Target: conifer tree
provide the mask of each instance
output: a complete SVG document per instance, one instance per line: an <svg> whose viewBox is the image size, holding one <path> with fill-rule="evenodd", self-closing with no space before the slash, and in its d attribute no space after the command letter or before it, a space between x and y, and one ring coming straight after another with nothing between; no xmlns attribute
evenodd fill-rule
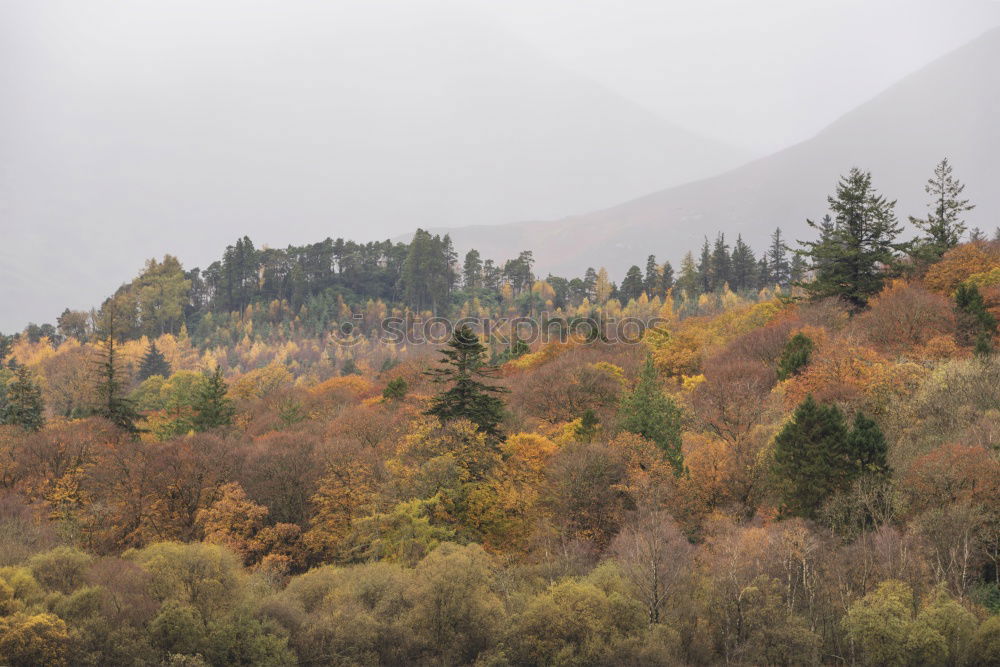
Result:
<svg viewBox="0 0 1000 667"><path fill-rule="evenodd" d="M135 423L139 416L132 401L126 397L124 388L120 379L121 372L116 347L116 306L110 302L104 310L100 329L101 341L100 359L97 364L97 381L96 392L98 399L94 414L105 418L122 430L134 436L138 434L139 430Z"/></svg>
<svg viewBox="0 0 1000 667"><path fill-rule="evenodd" d="M810 394L795 410L791 421L787 423L775 438L772 477L781 502L781 510L784 515L814 518L823 502L835 491L843 488L852 470L848 455L848 430L843 414L835 405L824 406L817 403Z"/></svg>
<svg viewBox="0 0 1000 667"><path fill-rule="evenodd" d="M815 228L818 230L818 237L816 243L817 247L828 247L834 243L833 238L835 227L833 219L829 214L825 214ZM804 270L810 270L817 274L825 271L830 261L824 257L810 257L807 249L801 248L795 251L796 255L803 259L802 266ZM810 261L806 262L804 258L809 257Z"/></svg>
<svg viewBox="0 0 1000 667"><path fill-rule="evenodd" d="M482 270L483 266L480 258L480 254L477 250L473 249L466 254L463 266L463 285L466 290L477 289L482 286Z"/></svg>
<svg viewBox="0 0 1000 667"><path fill-rule="evenodd" d="M13 379L6 388L6 394L2 412L0 412L0 423L10 425L19 426L29 431L39 431L44 424L44 405L40 388L34 380L30 371L25 365L18 365L14 371L15 375Z"/></svg>
<svg viewBox="0 0 1000 667"><path fill-rule="evenodd" d="M821 231L820 240L803 243L803 252L811 261L811 268L815 273L814 280L802 286L815 298L835 296L843 299L855 312L864 309L867 305L869 298L881 291L886 278L897 275L899 266L898 252L905 248L907 244L895 244L895 239L902 229L894 213L895 201L889 201L872 187L871 174L855 168L838 183L836 195L827 199L835 217L832 229L808 220L810 226Z"/></svg>
<svg viewBox="0 0 1000 667"><path fill-rule="evenodd" d="M771 241L768 250L767 255L771 281L785 288L790 283L790 265L787 257L788 249L782 237L781 228L776 228L771 237Z"/></svg>
<svg viewBox="0 0 1000 667"><path fill-rule="evenodd" d="M811 339L800 332L794 335L786 344L778 361L777 372L778 379L785 380L796 374L809 363L810 358L814 345Z"/></svg>
<svg viewBox="0 0 1000 667"><path fill-rule="evenodd" d="M157 348L155 342L151 341L147 351L140 363L137 379L142 381L154 375L158 375L165 378L169 377L171 373L171 368L165 357Z"/></svg>
<svg viewBox="0 0 1000 667"><path fill-rule="evenodd" d="M990 313L980 292L976 286L962 283L958 287L955 294L955 304L958 316L957 320L959 341L964 345L974 344L978 355L988 354L992 349L992 339L997 330L997 322L995 317Z"/></svg>
<svg viewBox="0 0 1000 667"><path fill-rule="evenodd" d="M678 290L685 293L690 297L696 297L701 291L701 278L692 254L690 251L683 256L680 267L680 271L675 284Z"/></svg>
<svg viewBox="0 0 1000 667"><path fill-rule="evenodd" d="M698 289L696 293L711 293L716 287L713 280L712 259L712 252L711 247L706 237L705 237L701 250L697 267L698 283Z"/></svg>
<svg viewBox="0 0 1000 667"><path fill-rule="evenodd" d="M836 405L819 405L810 394L796 409L791 420L775 438L772 477L782 503L782 511L785 515L815 518L821 506L834 492L846 490L859 475L887 475L890 471L887 461L887 445L883 433L875 422L860 412L855 415L853 426L849 429L843 414Z"/></svg>
<svg viewBox="0 0 1000 667"><path fill-rule="evenodd" d="M402 267L401 279L404 299L414 310L421 311L429 309L436 313L446 304L456 278L453 266L455 260L454 253L450 238L433 235L421 228L415 232Z"/></svg>
<svg viewBox="0 0 1000 667"><path fill-rule="evenodd" d="M724 234L719 233L714 244L712 254L711 270L712 276L712 284L714 289L720 289L731 281L731 258L728 244L726 244Z"/></svg>
<svg viewBox="0 0 1000 667"><path fill-rule="evenodd" d="M499 426L503 417L504 407L503 402L496 394L507 392L505 388L486 384L481 380L495 375L496 368L485 365L487 350L469 326L462 326L454 331L451 338L442 352L441 367L427 372L436 382L447 383L451 386L434 397L426 414L435 416L444 421L463 418L475 423L479 431L494 437L501 437Z"/></svg>
<svg viewBox="0 0 1000 667"><path fill-rule="evenodd" d="M596 287L598 276L597 272L593 267L589 267L585 270L583 281L587 298L593 301L596 297Z"/></svg>
<svg viewBox="0 0 1000 667"><path fill-rule="evenodd" d="M674 287L674 271L671 263L668 261L663 264L660 274L660 279L659 290L660 296L665 297L668 291Z"/></svg>
<svg viewBox="0 0 1000 667"><path fill-rule="evenodd" d="M661 278L660 271L656 261L655 255L649 255L647 259L643 284L643 288L649 298L662 295Z"/></svg>
<svg viewBox="0 0 1000 667"><path fill-rule="evenodd" d="M756 281L757 261L750 246L743 241L739 235L733 247L731 258L731 269L730 288L737 292L756 287Z"/></svg>
<svg viewBox="0 0 1000 667"><path fill-rule="evenodd" d="M886 475L891 471L887 459L888 447L883 433L875 421L869 418L859 411L855 414L855 418L848 439L848 456L855 469L855 475L873 474Z"/></svg>
<svg viewBox="0 0 1000 667"><path fill-rule="evenodd" d="M945 252L959 243L966 229L962 214L975 208L967 199L961 199L966 186L952 176L953 169L946 157L935 168L933 177L929 179L925 187L925 192L932 197L928 205L929 212L925 218L910 217L910 221L925 233L917 248L917 254L928 260L933 261L941 257Z"/></svg>
<svg viewBox="0 0 1000 667"><path fill-rule="evenodd" d="M389 381L383 391L383 398L386 400L402 400L405 396L408 389L408 384L404 378L398 377Z"/></svg>
<svg viewBox="0 0 1000 667"><path fill-rule="evenodd" d="M806 274L806 266L802 256L796 252L792 254L790 264L790 281L791 285L796 285L802 282Z"/></svg>
<svg viewBox="0 0 1000 667"><path fill-rule="evenodd" d="M618 418L619 426L624 430L643 436L656 444L678 474L682 470L683 458L681 451L681 411L670 397L665 394L659 382L658 373L650 355L646 360L634 389L623 396L619 407Z"/></svg>
<svg viewBox="0 0 1000 667"><path fill-rule="evenodd" d="M628 271L622 283L620 290L623 302L626 303L632 299L638 299L642 294L644 289L642 273L638 266L633 265Z"/></svg>
<svg viewBox="0 0 1000 667"><path fill-rule="evenodd" d="M199 390L193 406L195 415L192 421L196 431L204 431L214 428L231 425L235 410L231 400L227 398L228 387L222 375L221 367L217 365L213 373L207 376Z"/></svg>
<svg viewBox="0 0 1000 667"><path fill-rule="evenodd" d="M499 293L501 278L501 271L490 258L483 262L482 280L483 282L483 287L495 293Z"/></svg>
<svg viewBox="0 0 1000 667"><path fill-rule="evenodd" d="M762 256L758 261L757 268L757 285L758 289L765 289L773 287L774 283L768 262L766 256Z"/></svg>

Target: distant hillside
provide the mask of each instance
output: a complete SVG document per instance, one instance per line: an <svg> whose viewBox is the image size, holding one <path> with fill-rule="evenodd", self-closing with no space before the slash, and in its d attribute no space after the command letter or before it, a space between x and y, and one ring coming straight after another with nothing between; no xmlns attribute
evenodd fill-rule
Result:
<svg viewBox="0 0 1000 667"><path fill-rule="evenodd" d="M911 75L841 119L810 140L716 177L675 187L609 209L557 220L449 230L458 248L477 247L487 256L510 257L523 247L533 249L539 270L578 275L588 266L606 266L616 277L651 252L672 262L720 229L733 239L739 233L754 246L761 247L774 227L782 226L791 238L803 238L805 218L819 218L825 213L825 197L833 191L839 175L856 165L872 171L875 185L890 198L899 198L899 218L924 212L926 197L922 187L936 164L944 156L950 157L958 177L967 184L966 195L979 205L968 217L970 223L991 231L1000 221L1000 46L1000 30L995 30Z"/></svg>
<svg viewBox="0 0 1000 667"><path fill-rule="evenodd" d="M190 26L174 3L152 6L97 2L64 21L23 7L18 29L1 29L0 85L8 94L0 108L0 213L4 236L0 249L0 330L23 326L24 320L51 320L64 306L87 307L140 267L144 258L171 252L190 265L203 264L219 248L243 235L277 246L331 236L377 239L422 226L501 223L516 219L557 217L607 206L654 189L719 173L749 158L744 152L682 130L613 92L564 69L460 3L422 0L404 3L239 5L239 27L209 11L203 24Z"/></svg>

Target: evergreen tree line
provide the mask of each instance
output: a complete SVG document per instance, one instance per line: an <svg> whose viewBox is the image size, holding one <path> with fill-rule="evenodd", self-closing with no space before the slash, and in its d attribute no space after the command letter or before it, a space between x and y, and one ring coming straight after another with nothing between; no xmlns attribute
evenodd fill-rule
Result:
<svg viewBox="0 0 1000 667"><path fill-rule="evenodd" d="M830 212L818 222L806 220L818 237L792 250L780 227L773 232L768 247L758 255L739 235L731 246L722 232L711 241L706 237L697 255L687 251L677 269L649 254L643 267L632 265L619 283L612 282L604 269L588 268L582 277L547 276L547 299L535 292L534 256L527 250L501 264L484 258L477 249L469 250L461 263L450 238L418 229L410 243L374 242L362 244L339 239L283 249L257 249L248 237L240 238L206 269L183 270L178 260L167 255L161 263L150 259L140 277L121 287L103 308L113 304L119 321L116 335L125 339L179 332L184 326L200 341L208 340L216 329L254 306L254 326L266 335L273 313L258 322L258 315L276 302L283 305L282 322L298 318L316 335L322 335L344 318L345 309L377 299L391 305L446 316L474 297L488 308L512 299L523 314L539 311L549 298L556 309L617 299L624 304L641 296L665 298L668 293L693 298L727 288L737 293L800 284L814 297L838 296L859 311L890 277L934 262L963 239L984 240L981 230L968 230L961 216L974 207L963 195L964 185L955 178L947 158L939 163L925 188L929 196L927 215L909 218L923 235L906 243L898 240L903 228L894 212L896 203L877 192L870 173L855 168L838 183L835 194L828 198ZM36 341L46 336L55 343L67 335L86 341L101 314L67 310L58 318L58 326L30 324L23 334ZM11 343L10 337L0 337L0 352Z"/></svg>
<svg viewBox="0 0 1000 667"><path fill-rule="evenodd" d="M633 265L626 274L619 289L613 294L624 302L638 298L644 293L650 298L655 296L663 298L672 287L690 297L717 292L727 287L734 292L756 291L777 286L785 289L805 277L805 261L787 246L781 228L776 228L767 249L758 258L752 249L739 235L731 247L722 232L718 233L713 243L705 238L697 260L692 252L687 252L681 260L680 268L676 275L669 262L659 267L653 254L648 257L645 266L645 272L637 265Z"/></svg>

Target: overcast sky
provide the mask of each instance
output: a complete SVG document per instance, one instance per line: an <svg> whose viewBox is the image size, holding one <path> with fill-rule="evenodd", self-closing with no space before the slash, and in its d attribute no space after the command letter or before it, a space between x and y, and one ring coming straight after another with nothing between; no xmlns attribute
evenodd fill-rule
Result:
<svg viewBox="0 0 1000 667"><path fill-rule="evenodd" d="M631 0L472 0L475 4L560 61L686 127L761 152L771 152L808 137L915 69L1000 23L1000 2L985 0Z"/></svg>
<svg viewBox="0 0 1000 667"><path fill-rule="evenodd" d="M149 256L176 253L188 267L210 263L239 235L276 247L340 236L366 241L409 233L416 227L546 220L602 208L672 185L707 176L802 140L906 75L1000 23L1000 4L991 0L134 0L0 0L0 330L18 329L27 321L53 321L63 307L88 308L133 276Z"/></svg>

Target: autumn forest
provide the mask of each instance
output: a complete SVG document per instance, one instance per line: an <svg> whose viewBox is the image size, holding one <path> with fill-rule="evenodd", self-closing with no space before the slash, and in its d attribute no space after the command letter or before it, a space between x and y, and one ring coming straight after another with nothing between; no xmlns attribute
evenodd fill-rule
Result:
<svg viewBox="0 0 1000 667"><path fill-rule="evenodd" d="M617 277L597 266L578 276L543 275L530 250L498 261L486 247L458 255L449 236L418 230L409 243L332 240L278 250L240 237L206 268L187 268L174 256L148 260L140 273L91 311L65 309L51 324L32 324L0 341L0 663L14 665L1000 665L1000 357L995 350L1000 303L1000 240L963 223L972 207L951 163L928 165L927 209L907 221L873 174L857 168L843 174L816 220L786 223L759 249L721 230L696 249L662 248ZM430 320L460 323L431 340L415 338ZM640 333L626 341L613 334L625 319ZM559 335L540 337L523 323L541 321ZM391 318L407 335L385 336Z"/></svg>

